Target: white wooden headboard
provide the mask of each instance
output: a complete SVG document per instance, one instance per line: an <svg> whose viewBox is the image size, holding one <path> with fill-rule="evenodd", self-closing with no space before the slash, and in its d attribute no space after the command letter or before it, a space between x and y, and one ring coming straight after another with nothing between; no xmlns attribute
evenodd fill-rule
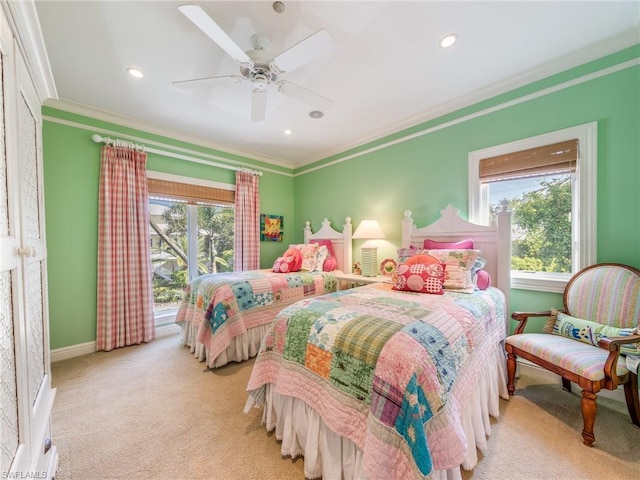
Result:
<svg viewBox="0 0 640 480"><path fill-rule="evenodd" d="M497 286L507 296L507 305L509 305L510 290L511 236L511 212L503 211L498 214L498 221L489 227L468 222L459 216L459 210L449 204L446 209L441 211L441 217L430 225L418 229L411 218L411 211L405 211L402 223L402 247L407 248L412 245L419 248L423 248L423 242L427 238L437 241L457 241L465 239L473 239L475 249L481 250L481 255L488 262L484 268L490 275L492 280L492 285Z"/></svg>
<svg viewBox="0 0 640 480"><path fill-rule="evenodd" d="M327 240L331 240L337 262L337 268L346 273L351 273L352 265L352 226L350 217L346 217L342 233L331 227L331 222L326 218L322 221L322 227L314 233L312 233L309 220L306 223L304 229L304 243L309 243L310 240L319 240L323 239Z"/></svg>

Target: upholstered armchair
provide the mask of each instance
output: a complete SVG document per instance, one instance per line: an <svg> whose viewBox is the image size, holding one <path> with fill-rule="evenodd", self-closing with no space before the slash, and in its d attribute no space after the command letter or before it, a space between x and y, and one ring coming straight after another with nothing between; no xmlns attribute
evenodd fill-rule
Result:
<svg viewBox="0 0 640 480"><path fill-rule="evenodd" d="M575 274L566 285L563 297L564 311L514 312L511 317L519 322L513 334L506 339L505 348L507 352L508 390L511 396L515 391L516 361L518 356L561 376L564 389L571 392L571 381L582 389L583 444L591 447L595 441L594 427L597 411L597 393L602 389L614 390L623 385L629 413L633 423L640 428L640 406L638 394L638 357L640 353L640 271L630 266L609 263L590 266ZM533 317L549 317L543 333L524 333L527 320Z"/></svg>

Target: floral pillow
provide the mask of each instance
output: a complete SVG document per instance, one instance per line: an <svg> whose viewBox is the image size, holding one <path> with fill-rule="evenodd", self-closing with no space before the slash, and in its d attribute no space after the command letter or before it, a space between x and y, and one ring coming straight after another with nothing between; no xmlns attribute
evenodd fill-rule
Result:
<svg viewBox="0 0 640 480"><path fill-rule="evenodd" d="M471 249L433 249L426 252L437 259L442 263L447 265L445 273L444 288L450 290L462 293L473 293L475 289L472 278L472 270L479 256L480 251Z"/></svg>
<svg viewBox="0 0 640 480"><path fill-rule="evenodd" d="M397 250L398 263L406 263L407 259L415 255L423 252L423 250L413 246L405 248L401 248Z"/></svg>
<svg viewBox="0 0 640 480"><path fill-rule="evenodd" d="M310 243L308 244L293 244L288 247L290 248L294 248L300 251L302 255L302 264L299 271L312 271L316 268L317 256L319 245L316 243Z"/></svg>
<svg viewBox="0 0 640 480"><path fill-rule="evenodd" d="M310 243L315 243L319 245L320 246L326 246L328 250L329 254L328 256L335 256L331 240L310 240L309 244Z"/></svg>
<svg viewBox="0 0 640 480"><path fill-rule="evenodd" d="M552 333L585 343L598 346L601 338L606 337L622 337L634 334L634 328L620 328L570 316L562 312L556 311L552 311L556 317ZM640 344L636 344L621 345L620 352L623 354L640 354Z"/></svg>
<svg viewBox="0 0 640 480"><path fill-rule="evenodd" d="M416 263L411 265L401 264L397 269L394 275L394 280L392 289L396 290L423 293L436 294L440 295L444 293L443 286L446 265L436 262L428 264L422 263Z"/></svg>
<svg viewBox="0 0 640 480"><path fill-rule="evenodd" d="M323 267L326 260L329 256L329 251L327 247L328 246L322 245L318 247L318 252L316 258L316 263L314 272L315 271L323 271Z"/></svg>

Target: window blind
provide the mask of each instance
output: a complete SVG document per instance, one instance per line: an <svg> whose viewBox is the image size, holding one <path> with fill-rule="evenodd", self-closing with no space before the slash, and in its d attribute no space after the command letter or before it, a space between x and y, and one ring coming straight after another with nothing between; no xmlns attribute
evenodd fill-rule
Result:
<svg viewBox="0 0 640 480"><path fill-rule="evenodd" d="M572 173L576 171L578 152L578 140L574 139L557 143L482 159L479 163L479 176L482 183L518 178L537 175L568 172Z"/></svg>
<svg viewBox="0 0 640 480"><path fill-rule="evenodd" d="M184 201L191 204L202 203L229 204L234 204L235 200L235 192L230 190L215 188L156 179L148 178L148 195L153 196Z"/></svg>

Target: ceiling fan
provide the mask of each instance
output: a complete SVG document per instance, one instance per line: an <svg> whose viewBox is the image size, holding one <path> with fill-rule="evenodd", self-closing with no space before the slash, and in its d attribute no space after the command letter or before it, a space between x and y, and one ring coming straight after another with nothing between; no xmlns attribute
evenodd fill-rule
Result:
<svg viewBox="0 0 640 480"><path fill-rule="evenodd" d="M303 103L308 104L320 110L325 110L331 106L332 101L301 86L279 78L285 73L307 64L332 50L334 45L327 30L321 29L280 53L274 56L268 51L269 41L263 34L252 35L253 50L244 52L226 33L199 5L181 5L177 9L230 56L240 64L240 75L232 75L200 78L173 82L175 86L189 88L204 84L210 85L224 83L238 84L247 81L251 82L253 86L251 101L251 118L253 122L263 121L266 117L267 97L267 86L274 85L278 92Z"/></svg>

